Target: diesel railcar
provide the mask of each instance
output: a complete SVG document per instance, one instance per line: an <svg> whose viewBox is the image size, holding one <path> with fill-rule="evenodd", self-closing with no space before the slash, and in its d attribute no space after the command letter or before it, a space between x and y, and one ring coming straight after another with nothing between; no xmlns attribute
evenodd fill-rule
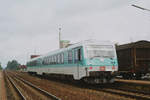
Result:
<svg viewBox="0 0 150 100"><path fill-rule="evenodd" d="M27 61L27 71L31 73L43 74L47 74L57 76L57 75L61 77L64 76L68 77L69 76L73 76L71 77L75 80L84 80L85 82L92 83L112 83L114 82L115 72L118 71L118 65L116 53L115 46L114 44L108 41L100 42L102 41L91 40L87 40L82 42L74 44L68 47L64 48L54 51L42 56L35 58L31 59L28 63Z"/></svg>
<svg viewBox="0 0 150 100"><path fill-rule="evenodd" d="M144 75L148 73L150 73L150 42L148 41L142 40L140 41L134 42L126 44L120 45L116 47L118 59L119 68L119 72L122 77L123 75L123 78L130 79L140 79L142 75Z"/></svg>

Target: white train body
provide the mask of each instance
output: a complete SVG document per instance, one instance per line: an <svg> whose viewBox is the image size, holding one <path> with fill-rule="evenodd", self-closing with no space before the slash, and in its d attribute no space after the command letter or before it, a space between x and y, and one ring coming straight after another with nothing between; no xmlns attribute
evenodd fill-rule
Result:
<svg viewBox="0 0 150 100"><path fill-rule="evenodd" d="M115 47L113 43L107 41L103 42L94 40L88 40L70 46L66 48L61 49L54 51L42 56L35 58L31 59L27 64L27 71L30 72L35 72L38 74L50 74L63 76L62 75L68 76L72 76L75 80L80 80L82 79L87 82L94 83L110 83L114 82L115 72L118 71L118 66L116 52Z"/></svg>

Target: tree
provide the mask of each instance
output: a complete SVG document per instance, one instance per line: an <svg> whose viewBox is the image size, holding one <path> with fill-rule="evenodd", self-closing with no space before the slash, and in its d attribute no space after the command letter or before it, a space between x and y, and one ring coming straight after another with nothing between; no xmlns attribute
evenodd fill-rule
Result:
<svg viewBox="0 0 150 100"><path fill-rule="evenodd" d="M0 70L2 70L3 69L1 65L1 62L0 64Z"/></svg>
<svg viewBox="0 0 150 100"><path fill-rule="evenodd" d="M20 64L15 60L11 60L13 61L8 61L6 69L13 70L18 70L19 68L18 67Z"/></svg>

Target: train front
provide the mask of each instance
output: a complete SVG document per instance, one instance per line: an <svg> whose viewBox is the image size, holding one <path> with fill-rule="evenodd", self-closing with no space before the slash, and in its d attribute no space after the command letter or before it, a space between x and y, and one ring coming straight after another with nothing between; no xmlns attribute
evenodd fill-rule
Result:
<svg viewBox="0 0 150 100"><path fill-rule="evenodd" d="M87 74L88 74L87 76L89 77L84 78L85 81L91 83L113 83L114 81L114 79L116 75L116 71L118 71L118 65L116 53L115 47L114 45L110 43L111 44L101 44L103 45L95 44L90 44L85 46L85 57L86 57L85 61L87 68L86 66Z"/></svg>

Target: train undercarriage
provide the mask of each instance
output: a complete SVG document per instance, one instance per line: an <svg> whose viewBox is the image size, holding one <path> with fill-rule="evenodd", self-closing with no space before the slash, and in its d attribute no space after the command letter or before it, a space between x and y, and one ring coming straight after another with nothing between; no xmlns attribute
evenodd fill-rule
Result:
<svg viewBox="0 0 150 100"><path fill-rule="evenodd" d="M104 70L104 72L100 71L102 72L98 71L92 71L94 72L89 72L89 76L86 76L82 78L79 80L75 80L73 77L73 75L60 74L56 74L44 73L40 76L42 76L53 79L61 80L66 81L81 81L85 83L92 84L101 84L110 83L114 83L115 79L114 81L116 74L117 73L113 73L110 71L105 72ZM39 75L35 72L27 72L33 75Z"/></svg>
<svg viewBox="0 0 150 100"><path fill-rule="evenodd" d="M115 72L107 71L108 72L104 71L92 71L94 72L89 72L89 77L84 77L83 79L86 83L95 84L102 84L105 83L103 84L108 83L114 83L115 79L114 81L116 74Z"/></svg>

